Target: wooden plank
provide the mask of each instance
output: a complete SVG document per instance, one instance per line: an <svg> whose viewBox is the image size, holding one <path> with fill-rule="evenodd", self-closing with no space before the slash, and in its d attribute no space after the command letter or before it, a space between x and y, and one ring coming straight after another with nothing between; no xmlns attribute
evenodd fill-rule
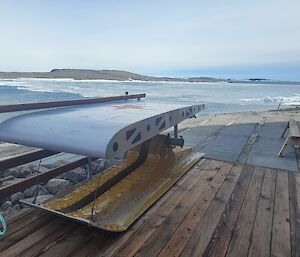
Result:
<svg viewBox="0 0 300 257"><path fill-rule="evenodd" d="M19 256L39 256L45 252L49 249L54 245L55 245L59 242L61 242L67 238L78 225L76 222L67 222L63 228L56 231L49 235L45 238L36 244L32 245L20 254Z"/></svg>
<svg viewBox="0 0 300 257"><path fill-rule="evenodd" d="M62 228L66 223L66 219L56 219L44 226L40 227L40 229L34 231L21 240L16 243L15 243L5 250L1 252L2 255L6 257L14 257L20 254L33 245L41 241L48 236Z"/></svg>
<svg viewBox="0 0 300 257"><path fill-rule="evenodd" d="M220 220L223 213L230 197L231 193L232 193L240 175L242 171L242 166L235 166L230 172L227 177L223 184L219 190L215 198L212 202L208 210L203 218L191 236L191 238L187 245L183 250L180 256L202 256L204 253Z"/></svg>
<svg viewBox="0 0 300 257"><path fill-rule="evenodd" d="M167 218L158 228L155 232L144 244L139 250L135 256L157 256L161 250L168 241L172 236L174 232L182 222L190 213L192 211L191 217L197 215L200 217L204 214L206 209L207 209L219 188L221 186L232 167L232 164L227 163L223 163L218 173L214 176L212 180L207 180L201 181L202 183L197 184L197 189L189 195L182 199L182 201L177 205L173 211ZM177 241L175 238L176 244L181 240Z"/></svg>
<svg viewBox="0 0 300 257"><path fill-rule="evenodd" d="M211 161L203 158L174 185L167 193L163 195L161 199L160 199L140 218L124 233L120 234L113 234L113 236L106 241L104 245L100 248L94 250L96 256L106 256L108 257L114 255L124 244L128 242L132 235L139 231L149 218L156 216L158 212L160 207L164 205L168 202L172 202L174 198L175 199L173 195L176 195L184 190L191 185L198 179L200 170L208 164Z"/></svg>
<svg viewBox="0 0 300 257"><path fill-rule="evenodd" d="M223 163L223 161L214 160L208 159L206 159L206 160L201 167L201 170L205 171L205 170L207 171L216 170L218 171L221 167Z"/></svg>
<svg viewBox="0 0 300 257"><path fill-rule="evenodd" d="M101 247L105 241L110 239L112 233L108 232L103 232L105 233L99 233L91 235L85 244L81 244L80 248L78 248L74 250L70 254L70 256L75 257L89 256L93 255L92 253L94 250L96 246Z"/></svg>
<svg viewBox="0 0 300 257"><path fill-rule="evenodd" d="M290 209L290 218L291 226L290 224L291 230L291 256L294 257L299 257L300 255L300 243L299 245L300 239L300 178L299 173L289 172L289 187Z"/></svg>
<svg viewBox="0 0 300 257"><path fill-rule="evenodd" d="M56 168L50 170L30 177L11 185L9 185L0 189L0 199L11 195L14 193L25 190L25 189L37 184L37 182L39 183L47 181L54 177L74 169L82 166L89 163L89 159L88 157L84 157ZM92 158L92 161L97 160L94 158Z"/></svg>
<svg viewBox="0 0 300 257"><path fill-rule="evenodd" d="M145 94L135 94L131 95L126 95L107 97L87 98L70 100L58 101L37 102L20 104L2 105L0 105L0 113L9 112L23 111L28 110L33 110L49 108L62 107L80 105L91 104L107 102L120 100L133 99L138 99L143 98L147 95Z"/></svg>
<svg viewBox="0 0 300 257"><path fill-rule="evenodd" d="M217 169L215 169L205 172L201 169L200 175L197 180L194 180L192 185L189 185L181 190L176 191L172 196L172 198L167 201L165 205L162 206L156 214L156 215L148 219L148 221L127 241L120 249L116 254L118 256L122 255L123 256L133 256L141 247L145 242L156 230L170 214L176 208L182 208L179 206L182 206L184 201L189 198L196 200L196 199L192 197L195 192L201 192L201 184L208 185L207 180L211 180L213 176L217 173Z"/></svg>
<svg viewBox="0 0 300 257"><path fill-rule="evenodd" d="M232 168L232 163L224 163L219 171L220 177L215 176L211 182L210 187L201 194L197 202L189 212L181 224L180 224L175 232L170 239L163 248L159 255L160 256L179 256L182 252L191 238L194 232L211 203L215 195L222 183L230 177L230 175L226 176ZM175 211L171 214L177 215ZM159 238L159 230L155 233L157 233ZM166 232L170 233L169 231Z"/></svg>
<svg viewBox="0 0 300 257"><path fill-rule="evenodd" d="M256 167L255 169L245 197L243 205L239 216L228 248L227 257L239 257L247 255L250 243L258 205L261 189L265 171L265 168Z"/></svg>
<svg viewBox="0 0 300 257"><path fill-rule="evenodd" d="M18 215L19 218L12 221L10 221L7 223L8 227L6 234L0 238L0 241L4 241L5 240L13 234L20 230L25 228L26 226L30 226L35 222L40 219L46 214L44 211L38 210L31 208L29 213L26 212L23 217L19 216ZM1 246L1 242L0 244Z"/></svg>
<svg viewBox="0 0 300 257"><path fill-rule="evenodd" d="M26 209L22 209L20 212L13 216L7 218L7 220L6 220L8 225L14 223L20 219L24 219L24 217L35 212L38 212L38 210L34 208L24 208Z"/></svg>
<svg viewBox="0 0 300 257"><path fill-rule="evenodd" d="M33 245L32 246L21 253L20 256L25 257L39 256L43 253L45 252L54 245L66 239L71 233L78 225L76 222L70 222L68 221L62 228L57 231L56 231L49 235L47 237Z"/></svg>
<svg viewBox="0 0 300 257"><path fill-rule="evenodd" d="M237 183L232 193L224 212L218 225L203 256L208 257L225 256L235 225L243 203L249 184L253 174L254 166L249 165L245 165Z"/></svg>
<svg viewBox="0 0 300 257"><path fill-rule="evenodd" d="M290 232L290 224L289 201L289 197L288 176L288 172L278 171L277 174L276 188L274 208L273 223L272 237L271 250L271 256L290 257L291 255Z"/></svg>
<svg viewBox="0 0 300 257"><path fill-rule="evenodd" d="M59 152L56 152L48 150L38 149L40 150L36 150L20 154L10 157L4 159L0 159L0 171L4 171L4 170L8 169L25 164L37 160L54 155L58 153Z"/></svg>
<svg viewBox="0 0 300 257"><path fill-rule="evenodd" d="M163 222L173 210L182 204L183 199L190 197L195 190L200 187L198 186L208 179L210 179L217 173L216 169L211 170L213 171L201 173L199 177L190 182L192 183L186 187L182 187L174 193L170 199L160 208L156 215L148 219L148 220L130 239L126 244L124 244L116 254L117 256L122 255L127 256L131 256L135 254L140 248L144 243L155 231Z"/></svg>
<svg viewBox="0 0 300 257"><path fill-rule="evenodd" d="M300 137L300 131L296 121L294 119L290 119L289 122L290 135L293 137Z"/></svg>
<svg viewBox="0 0 300 257"><path fill-rule="evenodd" d="M251 243L248 256L251 257L258 257L256 256L265 257L270 257L270 250L272 229L273 219L274 201L276 180L276 170L266 169L260 197L258 207Z"/></svg>
<svg viewBox="0 0 300 257"><path fill-rule="evenodd" d="M84 225L80 225L70 234L66 237L63 241L59 242L42 254L38 255L41 257L65 256L72 256L72 252L76 251L76 249L80 248L81 245L86 243L89 239L89 234L91 233L91 229L88 226Z"/></svg>
<svg viewBox="0 0 300 257"><path fill-rule="evenodd" d="M26 226L21 229L20 229L13 233L8 233L8 234L4 239L0 241L0 251L2 251L10 247L11 247L18 242L22 240L31 234L38 229L44 226L50 222L56 219L57 217L53 215L44 215L39 218L40 219L35 219L34 221L30 223Z"/></svg>

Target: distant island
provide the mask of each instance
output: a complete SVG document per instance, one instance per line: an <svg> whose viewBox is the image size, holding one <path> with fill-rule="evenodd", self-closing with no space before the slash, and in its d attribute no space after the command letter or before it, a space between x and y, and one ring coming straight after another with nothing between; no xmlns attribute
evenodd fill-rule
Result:
<svg viewBox="0 0 300 257"><path fill-rule="evenodd" d="M163 81L186 82L208 82L231 81L229 80L219 79L208 77L197 77L185 78L165 77L161 77L147 76L125 71L115 70L98 70L76 69L54 69L49 72L0 72L0 78L3 79L31 78L72 78L76 80L106 80L127 81L131 81L135 80L142 81Z"/></svg>
<svg viewBox="0 0 300 257"><path fill-rule="evenodd" d="M54 69L49 72L0 72L0 79L8 79L31 78L60 79L67 79L69 78L77 80L101 80L124 81L137 81L176 82L216 82L239 83L250 83L273 84L280 84L284 83L291 84L300 84L300 82L284 81L276 81L268 79L262 78L251 78L244 80L225 79L199 76L200 77L190 77L186 78L174 77L170 77L162 76L164 77L148 76L139 74L126 71L114 70L100 70L78 69Z"/></svg>

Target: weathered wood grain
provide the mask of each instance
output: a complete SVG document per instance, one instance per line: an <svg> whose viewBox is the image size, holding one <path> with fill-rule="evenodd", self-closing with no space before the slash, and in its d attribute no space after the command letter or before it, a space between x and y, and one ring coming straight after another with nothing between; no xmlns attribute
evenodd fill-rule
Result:
<svg viewBox="0 0 300 257"><path fill-rule="evenodd" d="M157 214L153 219L149 219L149 223L146 224L140 232L138 237L134 237L133 236L134 240L130 240L129 244L127 244L118 251L116 255L119 256L132 256L136 254L143 245L160 226L172 212L172 211L176 209L181 210L185 210L187 205L190 206L195 203L198 197L197 193L200 194L203 189L202 187L208 184L208 180L210 180L217 172L221 168L222 163L218 162L219 167L214 168L208 172L202 173L192 187L188 189L184 195L182 193L175 198L175 204L170 205L169 202L164 206L162 206Z"/></svg>
<svg viewBox="0 0 300 257"><path fill-rule="evenodd" d="M193 234L192 235L191 239L180 256L184 257L191 256L203 256L204 253L218 224L222 214L230 197L231 193L232 193L240 175L242 171L242 166L235 166L231 171L219 190L216 196L213 200L208 210Z"/></svg>
<svg viewBox="0 0 300 257"><path fill-rule="evenodd" d="M205 252L203 256L206 257L225 256L234 228L239 214L251 179L254 171L254 166L245 165L237 183L232 193L228 203L217 227Z"/></svg>
<svg viewBox="0 0 300 257"><path fill-rule="evenodd" d="M291 237L291 253L292 257L299 257L300 255L300 202L300 178L299 173L289 172L289 189L290 207Z"/></svg>
<svg viewBox="0 0 300 257"><path fill-rule="evenodd" d="M247 256L251 240L253 228L255 221L256 214L263 180L265 171L265 168L255 168L248 190L246 194L244 202L239 216L228 248L227 257L240 257Z"/></svg>
<svg viewBox="0 0 300 257"><path fill-rule="evenodd" d="M229 180L228 174L232 168L232 164L224 163L221 168L218 174L220 176L215 176L211 182L209 187L203 191L199 198L197 202L189 212L188 214L167 243L162 250L158 256L179 256L191 238L194 232L210 205L214 198L216 193L225 180Z"/></svg>
<svg viewBox="0 0 300 257"><path fill-rule="evenodd" d="M250 247L248 257L256 257L258 256L263 257L270 257L270 251L271 239L273 220L274 198L275 194L276 176L276 172L269 169L266 169L265 175L263 183L257 211L255 223L253 231L252 239Z"/></svg>
<svg viewBox="0 0 300 257"><path fill-rule="evenodd" d="M288 176L288 172L278 171L277 174L276 188L274 208L273 223L272 233L271 252L271 257L291 257L290 232L290 224L289 201L289 197Z"/></svg>

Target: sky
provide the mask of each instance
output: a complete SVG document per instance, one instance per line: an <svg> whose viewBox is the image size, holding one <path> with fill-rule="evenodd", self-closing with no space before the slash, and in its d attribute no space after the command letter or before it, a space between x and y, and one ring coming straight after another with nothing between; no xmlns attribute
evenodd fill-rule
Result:
<svg viewBox="0 0 300 257"><path fill-rule="evenodd" d="M300 0L255 0L247 1L235 0L211 1L153 0L149 1L121 0L102 1L90 0L81 1L75 0L35 0L8 0L0 0L0 71L48 71L54 68L109 69L125 70L148 75L181 76L210 76L226 78L265 78L289 80L300 80Z"/></svg>

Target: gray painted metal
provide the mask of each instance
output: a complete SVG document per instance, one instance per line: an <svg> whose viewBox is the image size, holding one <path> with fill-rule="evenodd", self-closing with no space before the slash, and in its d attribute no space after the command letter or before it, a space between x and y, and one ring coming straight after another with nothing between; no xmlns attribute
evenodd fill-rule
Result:
<svg viewBox="0 0 300 257"><path fill-rule="evenodd" d="M278 159L278 152L282 145L285 139L280 137L284 129L285 122L269 122L264 124L264 125L259 132L257 139L253 146L253 148L249 155L247 163L258 166L263 166L267 167L287 170L294 171L298 171L298 169L295 151L292 146L288 146L285 153L284 157Z"/></svg>
<svg viewBox="0 0 300 257"><path fill-rule="evenodd" d="M116 101L112 103L102 103L58 108L54 109L37 111L30 113L24 114L10 118L0 123L0 140L6 142L14 143L36 147L54 151L72 153L86 156L110 158L123 158L126 151L188 118L190 118L200 111L204 109L204 105L197 105L185 107L176 105L147 104L145 101L138 101L129 100L125 101Z"/></svg>
<svg viewBox="0 0 300 257"><path fill-rule="evenodd" d="M225 128L217 138L213 140L204 148L202 150L205 154L206 157L216 159L229 161L233 162L237 160L238 157L246 143L249 137L255 126L255 124L236 124L238 125L229 126Z"/></svg>

